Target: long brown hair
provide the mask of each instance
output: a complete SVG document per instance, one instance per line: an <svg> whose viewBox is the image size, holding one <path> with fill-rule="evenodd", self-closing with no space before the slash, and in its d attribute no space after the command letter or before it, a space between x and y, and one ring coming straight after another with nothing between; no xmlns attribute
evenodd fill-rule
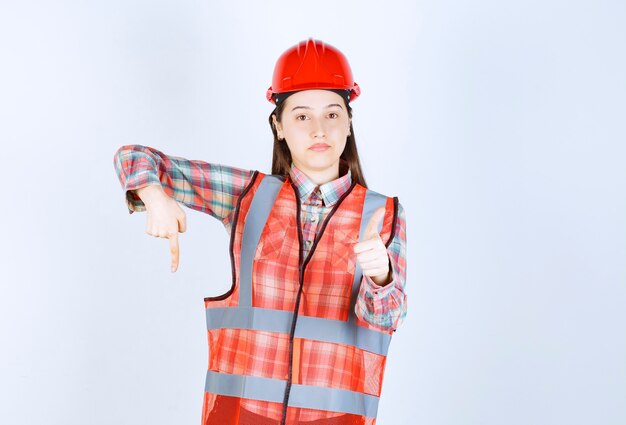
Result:
<svg viewBox="0 0 626 425"><path fill-rule="evenodd" d="M277 131L273 122L272 115L276 115L277 122L281 122L285 102L283 99L269 115L269 123L274 137L272 165L272 174L285 175L289 174L292 161L292 157L290 151L286 142L278 139ZM350 120L350 134L347 138L346 144L344 150L339 157L347 161L351 172L352 181L358 183L367 189L367 185L361 167L352 122ZM352 118L352 108L344 99L344 104L347 110L349 118Z"/></svg>

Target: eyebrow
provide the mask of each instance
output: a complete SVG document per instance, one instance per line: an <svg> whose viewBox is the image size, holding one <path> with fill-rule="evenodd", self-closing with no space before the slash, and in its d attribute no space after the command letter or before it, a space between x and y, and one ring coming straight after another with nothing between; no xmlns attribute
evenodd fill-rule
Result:
<svg viewBox="0 0 626 425"><path fill-rule="evenodd" d="M303 109L312 109L311 107L305 106L296 106L290 111L293 111L300 108ZM340 107L338 108L343 109L341 105L336 103L334 103L326 106L325 108L327 108L335 106Z"/></svg>

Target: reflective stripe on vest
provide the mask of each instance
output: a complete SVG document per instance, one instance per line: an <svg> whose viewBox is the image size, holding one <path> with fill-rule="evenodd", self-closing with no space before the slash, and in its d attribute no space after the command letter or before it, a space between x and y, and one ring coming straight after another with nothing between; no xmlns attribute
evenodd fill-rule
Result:
<svg viewBox="0 0 626 425"><path fill-rule="evenodd" d="M207 329L232 328L288 333L293 312L252 307L252 271L254 256L262 231L283 181L275 176L266 175L261 182L252 201L245 223L242 240L240 270L239 307L212 308L206 309L206 319ZM362 277L362 269L357 260L352 290L350 314L347 322L307 316L299 316L295 336L329 342L347 344L378 354L387 355L391 335L355 325L356 316L353 312ZM386 198L382 195L368 190L364 201L359 240L362 241L362 236L368 223L376 209L385 206ZM382 226L382 220L378 228L379 233Z"/></svg>
<svg viewBox="0 0 626 425"><path fill-rule="evenodd" d="M347 413L371 417L375 417L377 412L379 398L371 395L353 391L298 384L291 384L289 406ZM205 383L205 391L230 396L273 402L282 403L287 381L261 377L225 374L212 371L208 371Z"/></svg>
<svg viewBox="0 0 626 425"><path fill-rule="evenodd" d="M387 355L391 335L382 333L360 326L355 326L349 322L323 318L299 315L294 337L299 338L315 339L320 341L350 345L381 355ZM206 308L206 320L208 330L223 328L229 328L248 329L258 331L268 331L289 334L293 312L289 311L268 309L252 307L226 307L222 308Z"/></svg>
<svg viewBox="0 0 626 425"><path fill-rule="evenodd" d="M275 175L265 175L256 190L245 219L242 237L239 273L239 306L206 308L206 319L207 329L232 328L260 331L268 331L289 334L294 316L293 311L252 307L252 273L255 254L262 232L284 180ZM362 278L362 268L357 260L351 292L350 309L347 321L308 316L298 315L294 337L348 345L386 356L392 335L357 325L354 309ZM291 383L288 406L334 411L371 417L376 417L378 397L361 392ZM204 391L219 394L282 403L284 398L287 380L221 373L208 370ZM386 205L387 197L368 189L365 195L360 224L359 241L363 240L365 230L373 214L377 209ZM378 226L378 232L382 230L382 220Z"/></svg>

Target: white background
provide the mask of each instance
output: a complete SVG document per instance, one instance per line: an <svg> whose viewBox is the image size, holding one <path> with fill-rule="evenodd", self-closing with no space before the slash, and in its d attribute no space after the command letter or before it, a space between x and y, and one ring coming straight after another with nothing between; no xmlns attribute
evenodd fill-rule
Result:
<svg viewBox="0 0 626 425"><path fill-rule="evenodd" d="M287 48L311 36L341 49L347 56L363 95L353 103L355 133L367 181L371 189L400 199L406 211L408 316L392 340L378 416L379 425L626 424L626 166L625 2L621 1L378 1L255 2L225 1L66 1L0 2L0 134L2 163L0 339L0 421L4 424L199 424L208 357L203 297L225 292L231 280L227 233L215 218L186 208L189 229L180 235L181 255L179 270L171 274L168 241L145 235L145 213L128 214L113 165L113 153L123 144L144 144L172 155L270 172L272 138L267 118L273 107L265 98L276 58Z"/></svg>

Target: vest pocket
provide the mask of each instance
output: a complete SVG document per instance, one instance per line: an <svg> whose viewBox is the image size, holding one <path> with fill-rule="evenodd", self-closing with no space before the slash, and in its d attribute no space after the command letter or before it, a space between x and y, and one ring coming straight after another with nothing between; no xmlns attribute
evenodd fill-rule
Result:
<svg viewBox="0 0 626 425"><path fill-rule="evenodd" d="M332 268L353 273L355 269L356 261L356 255L353 249L354 245L358 242L358 232L357 234L337 228L333 234L331 261Z"/></svg>
<svg viewBox="0 0 626 425"><path fill-rule="evenodd" d="M282 229L277 229L269 230L262 236L258 246L256 259L267 259L279 257L285 244L286 230L284 226Z"/></svg>

